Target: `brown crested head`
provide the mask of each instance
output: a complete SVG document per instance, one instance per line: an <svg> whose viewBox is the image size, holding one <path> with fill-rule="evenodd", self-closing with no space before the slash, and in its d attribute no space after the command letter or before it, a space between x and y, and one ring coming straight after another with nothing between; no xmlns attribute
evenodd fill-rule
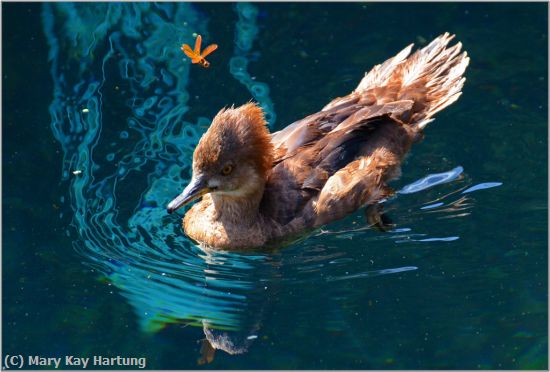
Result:
<svg viewBox="0 0 550 372"><path fill-rule="evenodd" d="M221 173L225 165L232 165L235 169L241 164L246 164L255 168L262 177L266 178L273 163L273 147L270 134L267 128L263 110L256 104L251 102L239 107L222 109L215 117L207 132L201 138L195 150L193 158L193 171L197 173L207 170L214 171L217 167Z"/></svg>
<svg viewBox="0 0 550 372"><path fill-rule="evenodd" d="M222 109L215 117L209 129L202 137L194 152L193 159L193 178L190 185L183 191L188 197L182 197L185 203L200 195L210 192L214 196L240 198L262 195L265 182L273 165L273 147L262 109L256 103L248 103L237 108Z"/></svg>
<svg viewBox="0 0 550 372"><path fill-rule="evenodd" d="M246 201L252 205L258 204L263 192L265 183L273 164L273 147L262 109L256 103L248 103L237 108L222 109L215 117L210 127L200 140L193 154L193 176L191 181L179 196L169 203L167 209L170 213L207 193L212 193L213 198L219 201L237 198L241 203Z"/></svg>

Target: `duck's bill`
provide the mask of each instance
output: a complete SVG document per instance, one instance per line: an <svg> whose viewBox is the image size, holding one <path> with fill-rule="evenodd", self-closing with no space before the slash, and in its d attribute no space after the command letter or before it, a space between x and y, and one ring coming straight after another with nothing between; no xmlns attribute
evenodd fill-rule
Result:
<svg viewBox="0 0 550 372"><path fill-rule="evenodd" d="M184 206L196 199L211 191L211 189L207 187L205 180L201 178L193 178L188 186L184 189L182 193L169 203L167 207L167 212L171 213Z"/></svg>

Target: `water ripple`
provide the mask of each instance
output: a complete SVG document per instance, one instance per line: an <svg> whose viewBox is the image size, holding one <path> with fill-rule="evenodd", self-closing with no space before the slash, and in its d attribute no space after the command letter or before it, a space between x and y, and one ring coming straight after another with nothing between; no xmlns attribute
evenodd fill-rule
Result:
<svg viewBox="0 0 550 372"><path fill-rule="evenodd" d="M481 183L477 185L471 187L467 189L462 192L464 194L480 190L485 189L501 186L503 184L500 182L489 182L485 183Z"/></svg>
<svg viewBox="0 0 550 372"><path fill-rule="evenodd" d="M449 171L435 174L429 175L402 188L402 189L397 192L401 194L406 194L415 193L429 188L437 185L450 182L458 178L464 171L463 167L459 166Z"/></svg>
<svg viewBox="0 0 550 372"><path fill-rule="evenodd" d="M328 282L335 281L346 280L362 278L378 276L398 273L407 271L416 270L418 269L418 267L412 266L405 266L407 267L390 268L386 269L374 270L363 272L355 274L349 274L337 277L331 276L326 279Z"/></svg>
<svg viewBox="0 0 550 372"><path fill-rule="evenodd" d="M456 240L459 236L433 237L426 231L416 231L415 220L429 217L450 218L465 216L472 205L466 194L456 199L456 194L498 186L495 182L482 184L465 189L458 181L463 177L463 168L459 166L447 172L429 175L402 188L397 197L386 202L391 212L392 204L410 201L416 192L423 207L416 205L410 208L394 230L386 234L374 233L358 213L350 218L352 229L337 228L338 223L317 232L309 239L279 252L242 254L212 251L197 246L183 235L178 216L168 216L164 207L174 192L186 184L190 175L192 151L210 119L202 117L188 122L190 63L182 61L179 45L193 42L192 33L207 34L207 22L190 3L93 3L76 5L71 3L45 3L43 7L44 30L48 41L54 91L50 111L52 132L63 148L62 181L69 191L69 196L60 200L66 211L73 214L72 227L65 232L73 238L75 249L103 283L114 286L133 308L139 325L145 332L156 332L173 323L202 327L209 340L230 352L241 352L256 338L265 313L283 285L310 288L315 284L395 274L419 269L407 263L386 262L370 250L379 241L435 242ZM231 59L228 72L244 84L267 111L271 122L276 119L267 84L256 82L246 69L248 62L257 55L252 49L257 33L257 7L243 3L235 6L239 19L235 27L235 56ZM420 191L448 183L453 190L433 200Z"/></svg>

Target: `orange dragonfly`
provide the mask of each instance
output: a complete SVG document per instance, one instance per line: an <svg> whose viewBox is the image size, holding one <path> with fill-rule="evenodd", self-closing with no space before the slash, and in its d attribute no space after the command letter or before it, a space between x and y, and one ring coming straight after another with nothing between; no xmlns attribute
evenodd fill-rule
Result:
<svg viewBox="0 0 550 372"><path fill-rule="evenodd" d="M196 39L194 50L188 45L184 43L181 47L181 50L190 58L193 64L200 64L202 67L207 68L211 65L205 58L205 57L210 54L218 48L218 44L212 44L205 48L202 53L200 51L202 39L201 35L198 35Z"/></svg>

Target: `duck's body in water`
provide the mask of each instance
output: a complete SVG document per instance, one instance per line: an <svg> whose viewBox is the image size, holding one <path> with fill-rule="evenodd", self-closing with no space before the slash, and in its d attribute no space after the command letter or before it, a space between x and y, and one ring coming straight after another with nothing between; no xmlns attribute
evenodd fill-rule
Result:
<svg viewBox="0 0 550 372"><path fill-rule="evenodd" d="M188 211L183 220L183 226L188 237L214 248L230 250L247 249L276 244L343 217L364 206L374 205L392 193L386 183L400 175L400 163L412 145L423 137L422 131L435 114L458 99L465 80L462 76L469 62L466 52L461 52L461 43L446 48L454 36L445 33L409 57L412 44L392 58L372 69L351 94L333 100L319 112L300 120L277 132L270 135L261 109L253 103L220 111L196 148L193 157L193 178L182 194L168 205L169 213L203 195L203 199Z"/></svg>

